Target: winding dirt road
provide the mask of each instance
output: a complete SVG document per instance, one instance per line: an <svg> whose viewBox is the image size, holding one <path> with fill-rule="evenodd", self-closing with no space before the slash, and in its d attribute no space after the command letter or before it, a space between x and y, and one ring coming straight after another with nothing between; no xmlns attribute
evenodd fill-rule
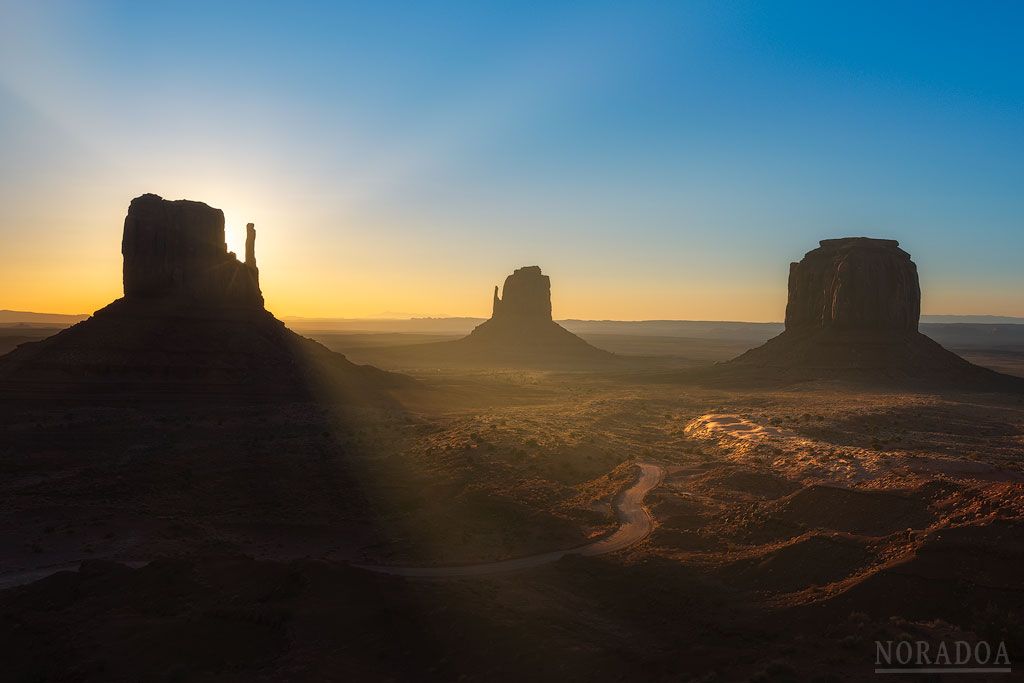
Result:
<svg viewBox="0 0 1024 683"><path fill-rule="evenodd" d="M657 487L666 473L660 465L639 462L640 475L636 483L621 494L616 506L621 523L620 527L609 536L587 545L501 561L469 565L424 567L412 567L356 565L364 569L376 572L402 576L435 578L479 576L511 572L536 567L556 561L567 555L594 556L622 550L645 538L653 529L653 521L643 502L648 492Z"/></svg>
<svg viewBox="0 0 1024 683"><path fill-rule="evenodd" d="M380 573L411 577L431 577L436 578L481 576L509 572L536 567L556 561L568 555L594 556L617 551L628 547L649 535L653 529L653 520L643 504L646 494L661 483L665 473L664 469L658 465L641 462L639 480L620 495L616 504L621 526L609 536L589 544L572 548L496 562L457 566L411 567L355 565L364 569ZM0 573L0 590L33 582L60 571L73 571L79 568L80 560L24 571ZM146 565L148 561L135 561L123 562L134 568Z"/></svg>

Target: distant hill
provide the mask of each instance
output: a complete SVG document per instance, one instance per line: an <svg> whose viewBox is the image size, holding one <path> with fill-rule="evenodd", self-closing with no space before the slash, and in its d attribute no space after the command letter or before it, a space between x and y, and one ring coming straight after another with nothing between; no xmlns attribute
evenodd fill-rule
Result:
<svg viewBox="0 0 1024 683"><path fill-rule="evenodd" d="M783 324L774 322L763 323L723 321L648 320L644 321L584 320L568 319L559 322L567 329L577 334L608 334L654 336L709 338L766 339L782 331Z"/></svg>
<svg viewBox="0 0 1024 683"><path fill-rule="evenodd" d="M467 334L486 319L482 318L462 317L412 318L401 319L373 318L308 318L293 316L285 316L281 318L291 329L307 332L317 331L328 332L386 332L432 334Z"/></svg>
<svg viewBox="0 0 1024 683"><path fill-rule="evenodd" d="M922 315L919 320L923 323L955 323L978 324L1024 324L1024 317L1001 316L987 315Z"/></svg>
<svg viewBox="0 0 1024 683"><path fill-rule="evenodd" d="M556 322L576 334L609 334L682 337L770 338L782 330L782 322L763 323L731 321L652 320L632 321L564 319ZM284 316L282 320L292 329L307 331L368 332L388 332L434 334L467 334L486 319L476 317L345 318ZM88 318L89 314L61 314L0 310L0 325L23 324L69 325ZM1024 325L1024 317L985 315L922 315L920 319L922 324Z"/></svg>
<svg viewBox="0 0 1024 683"><path fill-rule="evenodd" d="M782 322L655 320L633 321L564 319L555 321L573 333L584 337L596 335L618 335L652 337L674 337L704 339L723 339L760 344L783 330ZM467 317L392 319L369 319L307 318L286 317L282 318L290 328L307 332L355 332L464 335L483 322L483 318ZM967 316L923 315L921 332L938 336L953 334L967 334L990 339L1007 335L1016 339L1018 329L1024 334L1024 319L1005 316ZM955 325L967 325L971 328L953 329Z"/></svg>
<svg viewBox="0 0 1024 683"><path fill-rule="evenodd" d="M88 318L90 314L67 314L45 313L5 310L0 310L0 324L13 324L22 323L45 324L61 324L70 325Z"/></svg>

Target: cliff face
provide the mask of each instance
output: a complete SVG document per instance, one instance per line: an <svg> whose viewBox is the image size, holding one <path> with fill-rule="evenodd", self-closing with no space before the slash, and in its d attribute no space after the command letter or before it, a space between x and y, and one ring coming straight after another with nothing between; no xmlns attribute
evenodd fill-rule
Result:
<svg viewBox="0 0 1024 683"><path fill-rule="evenodd" d="M200 202L182 200L170 201L153 194L146 194L132 200L125 220L122 244L124 293L127 300L153 299L165 297L187 299L203 305L262 308L263 299L259 286L254 250L255 230L251 223L247 228L246 263L239 262L233 253L226 251L223 212Z"/></svg>
<svg viewBox="0 0 1024 683"><path fill-rule="evenodd" d="M800 262L791 264L788 288L789 293L785 321L787 330L822 329L915 332L918 328L921 294L916 266L897 241L856 237L820 241L820 247L807 253Z"/></svg>
<svg viewBox="0 0 1024 683"><path fill-rule="evenodd" d="M543 275L539 266L530 266L517 269L505 279L501 299L498 295L498 288L495 287L492 318L497 320L506 319L521 322L552 322L550 277Z"/></svg>

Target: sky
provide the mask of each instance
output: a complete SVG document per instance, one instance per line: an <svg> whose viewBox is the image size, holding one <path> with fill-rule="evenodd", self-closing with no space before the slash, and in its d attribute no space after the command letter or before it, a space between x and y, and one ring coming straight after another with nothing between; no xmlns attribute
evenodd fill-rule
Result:
<svg viewBox="0 0 1024 683"><path fill-rule="evenodd" d="M782 320L788 265L826 238L860 235L898 239L919 266L925 314L1024 314L1024 5L1010 2L543 2L313 3L0 0L0 309L76 313L93 311L121 295L120 235L128 203L145 192L203 201L226 212L228 246L241 253L245 222L255 222L261 282L269 310L281 316L344 317L489 314L493 287L516 267L537 264L552 278L555 318Z"/></svg>

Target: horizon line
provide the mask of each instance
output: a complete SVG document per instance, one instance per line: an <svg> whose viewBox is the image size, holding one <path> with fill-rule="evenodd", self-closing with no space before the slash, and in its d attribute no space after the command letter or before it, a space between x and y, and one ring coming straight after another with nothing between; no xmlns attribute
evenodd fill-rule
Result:
<svg viewBox="0 0 1024 683"><path fill-rule="evenodd" d="M307 316L276 314L283 321L305 322L390 321L447 320L469 319L474 320L488 320L488 317L476 315L411 315L407 317L367 316L350 316L328 315ZM633 323L674 322L709 323L762 324L784 324L784 320L697 319L683 318L648 318L636 319L564 317L553 319L562 322L610 322ZM988 318L1021 320L1024 324L1024 315L1012 315L981 313L922 313L920 317L963 318ZM4 313L75 318L89 318L95 313L68 313L37 311L26 311L10 309L0 309L0 314ZM27 321L10 321L14 322L29 322Z"/></svg>

